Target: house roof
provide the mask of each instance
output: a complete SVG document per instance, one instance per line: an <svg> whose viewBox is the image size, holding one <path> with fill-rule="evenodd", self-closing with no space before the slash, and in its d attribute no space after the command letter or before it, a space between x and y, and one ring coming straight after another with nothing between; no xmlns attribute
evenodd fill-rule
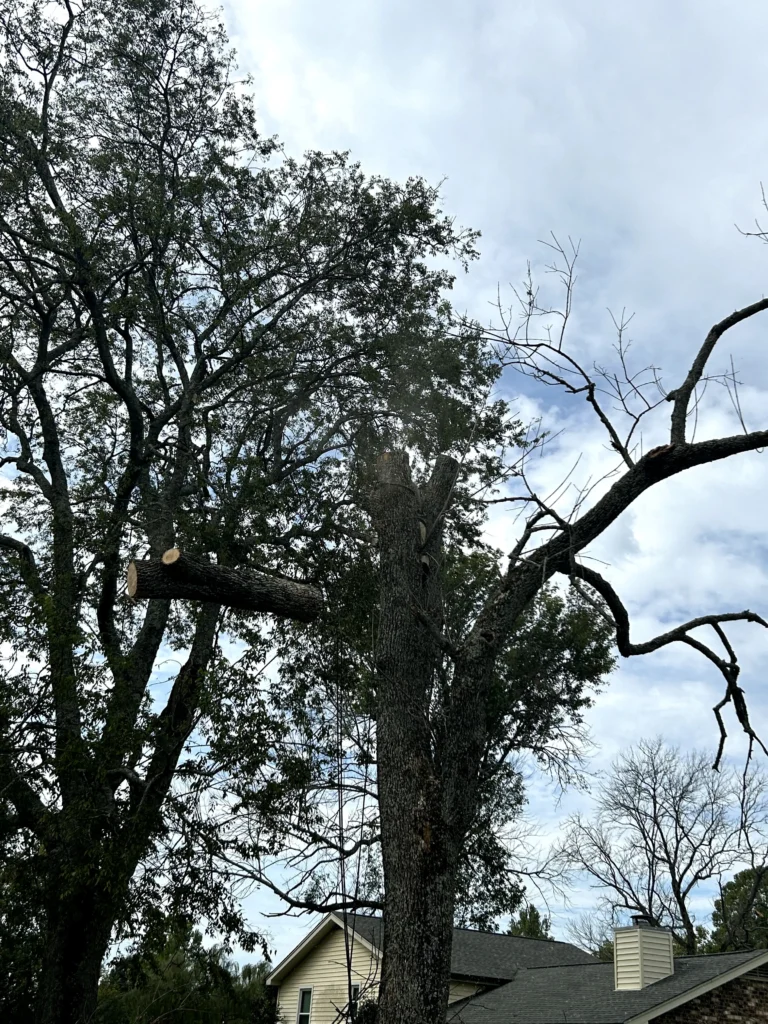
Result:
<svg viewBox="0 0 768 1024"><path fill-rule="evenodd" d="M451 971L452 977L499 983L512 979L520 968L573 964L588 964L597 962L595 958L569 943L503 935L456 928L453 932ZM269 985L279 985L284 978L333 928L343 926L342 914L331 913L324 918L287 957L281 961L267 979ZM347 914L347 930L374 952L382 949L383 923L381 917Z"/></svg>
<svg viewBox="0 0 768 1024"><path fill-rule="evenodd" d="M343 927L343 917L334 913L328 913L299 944L280 962L266 979L268 985L280 985L287 974L305 958L313 948L319 944L333 929ZM377 947L371 943L361 929L355 927L352 920L352 915L348 915L347 924L348 932L353 933L355 940L361 942L373 953L377 954Z"/></svg>
<svg viewBox="0 0 768 1024"><path fill-rule="evenodd" d="M599 961L570 943L454 929L451 968L451 976L495 983L498 987L449 1005L448 1024L570 1024L646 1024L655 1017L745 973L761 967L761 978L768 967L768 950L764 950L675 958L673 974L640 990L614 991L614 964ZM327 915L274 970L266 982L276 985L335 927L343 927L343 916L335 913ZM346 915L347 930L375 955L382 947L383 925L381 917Z"/></svg>
<svg viewBox="0 0 768 1024"><path fill-rule="evenodd" d="M560 1024L564 1021L573 1024L639 1024L714 987L768 962L768 950L754 951L675 958L674 974L637 991L614 991L614 963L596 962L574 966L557 966L521 969L512 981L495 989L451 1005L448 1020L463 1024Z"/></svg>
<svg viewBox="0 0 768 1024"><path fill-rule="evenodd" d="M520 968L528 968L575 964L591 964L597 962L594 957L570 943L505 935L458 928L453 929L451 976L500 981L512 979ZM377 949L381 949L383 921L380 917L347 915L348 926Z"/></svg>

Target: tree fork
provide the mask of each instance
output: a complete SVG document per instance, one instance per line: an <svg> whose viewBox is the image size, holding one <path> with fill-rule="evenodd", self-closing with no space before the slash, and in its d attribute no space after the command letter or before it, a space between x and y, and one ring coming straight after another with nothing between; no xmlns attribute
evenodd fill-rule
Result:
<svg viewBox="0 0 768 1024"><path fill-rule="evenodd" d="M133 561L129 564L127 576L127 592L129 597L137 599L183 599L210 602L241 610L268 613L305 622L313 621L319 616L324 604L322 592L313 586L281 577L275 577L249 569L229 567L210 563L199 557L184 553L177 547L166 551L160 559Z"/></svg>

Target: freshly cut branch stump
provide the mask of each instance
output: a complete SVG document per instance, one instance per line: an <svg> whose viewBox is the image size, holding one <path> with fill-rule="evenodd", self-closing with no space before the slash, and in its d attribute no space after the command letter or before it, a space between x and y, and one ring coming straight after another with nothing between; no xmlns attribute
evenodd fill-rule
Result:
<svg viewBox="0 0 768 1024"><path fill-rule="evenodd" d="M274 577L249 569L228 567L212 564L199 557L185 554L176 547L165 552L161 559L130 562L127 576L127 591L129 596L138 599L184 599L210 602L241 610L270 613L291 619L308 622L317 618L323 608L323 597L321 591L314 587L287 579Z"/></svg>

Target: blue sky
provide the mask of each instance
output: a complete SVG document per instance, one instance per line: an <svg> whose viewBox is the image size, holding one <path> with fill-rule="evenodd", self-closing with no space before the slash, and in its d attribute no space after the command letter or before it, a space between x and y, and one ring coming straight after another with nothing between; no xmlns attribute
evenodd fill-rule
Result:
<svg viewBox="0 0 768 1024"><path fill-rule="evenodd" d="M635 312L630 332L638 362L660 365L671 389L712 323L765 293L768 253L757 240L742 238L734 224L749 230L761 213L760 182L768 172L768 88L764 60L768 6L753 0L741 3L604 0L518 2L435 0L240 0L225 5L225 21L245 72L251 73L262 130L279 135L292 155L308 149L349 149L367 172L444 181L444 207L461 225L481 229L481 261L456 282L454 303L485 321L498 288L522 280L528 258L540 264L544 254L536 241L553 232L582 241L571 343L578 353L608 361L614 338L607 310ZM753 454L670 481L643 497L589 552L609 563L605 571L630 608L637 640L704 611L750 609L766 613L768 455ZM715 747L716 733L711 708L721 695L720 679L692 650L671 650L621 664L588 719L598 751L591 765L597 771L633 739L659 733L683 747ZM577 483L611 465L602 435L579 400L564 401L508 378L509 394L520 394L521 413L540 414L564 431L535 469L537 486L559 481L581 452ZM762 426L768 388L768 318L734 330L712 367L723 371L734 354L748 426ZM768 734L768 638L756 626L733 628L755 724ZM569 792L557 809L551 791L540 781L531 790L531 814L553 833L564 812L588 807L588 796ZM738 430L724 389L709 389L698 436ZM269 924L278 956L283 956L309 923L277 919ZM501 513L492 522L492 536L508 550L515 526ZM663 442L669 407L665 405L644 438L647 446ZM733 728L728 750L736 760L744 754L743 740ZM568 912L553 904L555 931L561 934ZM573 912L588 907L594 896L576 891ZM257 894L252 908L277 908Z"/></svg>

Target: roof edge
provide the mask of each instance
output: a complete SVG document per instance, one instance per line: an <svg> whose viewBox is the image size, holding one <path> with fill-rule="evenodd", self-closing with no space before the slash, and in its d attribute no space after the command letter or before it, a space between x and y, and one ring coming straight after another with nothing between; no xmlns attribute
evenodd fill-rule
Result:
<svg viewBox="0 0 768 1024"><path fill-rule="evenodd" d="M334 911L327 913L322 919L287 956L283 958L265 980L265 984L275 986L281 984L285 977L292 970L329 934L333 927L344 928L343 916ZM380 951L351 926L347 925L347 932L354 940L359 942L378 959L381 955Z"/></svg>
<svg viewBox="0 0 768 1024"><path fill-rule="evenodd" d="M277 965L264 981L268 985L276 985L280 983L285 975L323 938L331 929L333 922L330 915L324 917Z"/></svg>
<svg viewBox="0 0 768 1024"><path fill-rule="evenodd" d="M625 1024L649 1024L658 1016L674 1009L747 973L754 968L768 964L768 950L758 950L751 959L728 970L708 981L702 982L685 992L670 998L626 1020Z"/></svg>
<svg viewBox="0 0 768 1024"><path fill-rule="evenodd" d="M382 957L382 951L372 943L367 940L356 928L347 924L346 930L355 941L358 941L367 949L379 959ZM329 914L336 922L339 927L344 928L344 917L342 913L334 911ZM376 920L382 920L372 915L371 919ZM351 917L356 915L347 915Z"/></svg>

